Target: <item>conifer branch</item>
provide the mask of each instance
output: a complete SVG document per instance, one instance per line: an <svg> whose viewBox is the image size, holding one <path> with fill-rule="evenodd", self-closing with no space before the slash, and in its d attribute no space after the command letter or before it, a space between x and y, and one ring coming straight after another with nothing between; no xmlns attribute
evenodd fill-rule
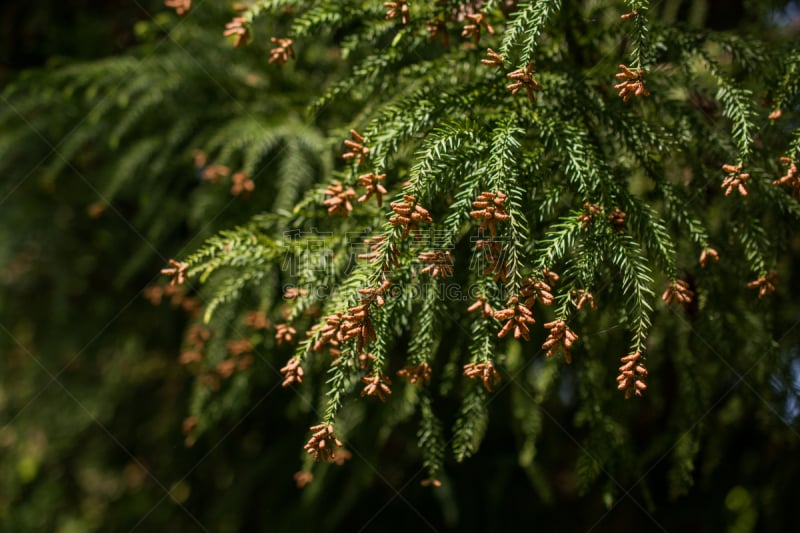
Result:
<svg viewBox="0 0 800 533"><path fill-rule="evenodd" d="M539 44L539 39L551 17L561 9L561 0L521 0L518 5L517 10L513 13L509 24L504 33L500 51L501 56L511 58L512 50L518 46L522 46L518 64L524 67L533 61L533 56Z"/></svg>
<svg viewBox="0 0 800 533"><path fill-rule="evenodd" d="M631 315L627 317L628 326L633 330L632 352L640 352L645 350L645 343L651 324L652 307L651 302L654 297L652 286L653 280L650 276L650 270L640 245L628 234L613 233L606 244L611 260L620 270L622 290L628 295L627 305Z"/></svg>
<svg viewBox="0 0 800 533"><path fill-rule="evenodd" d="M630 21L633 26L633 34L631 56L631 68L641 71L645 69L650 63L651 51L649 23L647 18L649 7L649 0L626 0L630 10L627 14L623 15L623 20Z"/></svg>
<svg viewBox="0 0 800 533"><path fill-rule="evenodd" d="M423 463L428 475L428 479L422 483L440 487L444 469L444 457L446 446L441 423L434 413L431 398L426 394L422 394L420 404L421 421L417 434L419 447L423 456Z"/></svg>

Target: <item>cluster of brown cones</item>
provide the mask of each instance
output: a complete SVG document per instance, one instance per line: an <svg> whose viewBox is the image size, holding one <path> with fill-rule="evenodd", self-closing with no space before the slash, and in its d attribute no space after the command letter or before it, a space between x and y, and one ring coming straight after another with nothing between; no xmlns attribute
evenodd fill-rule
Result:
<svg viewBox="0 0 800 533"><path fill-rule="evenodd" d="M641 360L643 356L639 351L621 358L622 366L619 367L620 374L616 378L618 385L618 389L625 392L625 399L629 398L633 395L642 396L643 391L647 389L645 379L648 375L648 371Z"/></svg>
<svg viewBox="0 0 800 533"><path fill-rule="evenodd" d="M500 339L512 332L515 339L523 338L525 340L530 340L530 332L529 325L534 324L535 320L532 312L529 307L519 302L518 297L514 296L509 299L509 307L493 313L494 318L501 321L505 321L505 323L497 335Z"/></svg>
<svg viewBox="0 0 800 533"><path fill-rule="evenodd" d="M356 130L352 129L350 131L353 140L348 139L344 141L347 150L342 156L342 158L348 161L355 161L357 165L363 164L366 158L370 154L370 149L364 145L365 141L364 137L359 134Z"/></svg>
<svg viewBox="0 0 800 533"><path fill-rule="evenodd" d="M283 66L290 58L295 59L295 53L293 47L293 39L272 37L270 41L278 46L270 50L270 56L268 60L269 63L276 63Z"/></svg>
<svg viewBox="0 0 800 533"><path fill-rule="evenodd" d="M434 278L446 278L453 275L453 259L449 251L440 251L435 251L419 253L418 259L423 263L427 265L420 270L420 274L427 274Z"/></svg>
<svg viewBox="0 0 800 533"><path fill-rule="evenodd" d="M736 165L725 164L722 168L726 175L722 183L721 188L725 189L725 195L728 196L735 190L737 190L741 196L748 196L748 191L746 182L749 178L751 174L742 172L742 164Z"/></svg>
<svg viewBox="0 0 800 533"><path fill-rule="evenodd" d="M512 95L515 95L524 87L526 91L528 98L531 103L535 103L535 96L534 91L543 89L541 85L533 77L534 64L530 63L526 68L520 68L508 74L507 77L513 81L506 87L511 91Z"/></svg>
<svg viewBox="0 0 800 533"><path fill-rule="evenodd" d="M633 96L641 97L650 95L644 84L644 73L642 69L632 69L622 64L618 65L621 71L614 76L621 82L613 87L618 91L619 96L626 102Z"/></svg>
<svg viewBox="0 0 800 533"><path fill-rule="evenodd" d="M388 396L392 394L390 387L391 381L388 377L378 373L373 373L367 376L362 377L361 381L366 384L360 395L363 396L375 396L382 401L385 401Z"/></svg>
<svg viewBox="0 0 800 533"><path fill-rule="evenodd" d="M323 201L323 205L327 208L329 216L337 216L347 217L349 213L353 210L352 200L356 198L356 192L350 187L344 187L340 181L334 181L325 189L324 194L329 197Z"/></svg>
<svg viewBox="0 0 800 533"><path fill-rule="evenodd" d="M313 433L311 438L304 447L308 454L312 454L314 462L334 460L336 456L336 447L341 447L344 445L334 435L334 429L332 425L321 424L310 428Z"/></svg>
<svg viewBox="0 0 800 533"><path fill-rule="evenodd" d="M692 302L694 297L694 293L687 282L683 280L676 280L675 282L669 285L662 295L662 299L665 303L667 305L674 303L685 306Z"/></svg>
<svg viewBox="0 0 800 533"><path fill-rule="evenodd" d="M285 366L280 369L280 371L283 375L284 379L281 385L283 388L295 383L302 384L304 372L300 361L297 357L293 357L288 360Z"/></svg>
<svg viewBox="0 0 800 533"><path fill-rule="evenodd" d="M779 186L786 185L792 189L792 197L797 199L800 195L800 173L798 173L798 168L795 162L791 159L787 157L781 157L780 161L787 165L787 169L786 174L778 179L773 181L773 185Z"/></svg>
<svg viewBox="0 0 800 533"><path fill-rule="evenodd" d="M165 268L160 271L162 275L173 276L170 281L170 285L181 285L185 283L186 279L186 272L188 268L188 264L179 262L171 258L168 262L170 266L169 268Z"/></svg>
<svg viewBox="0 0 800 533"><path fill-rule="evenodd" d="M483 191L476 200L472 202L473 209L470 213L470 217L481 220L480 229L489 229L490 234L494 237L497 233L496 222L503 222L508 220L510 216L506 211L504 205L507 196L502 192L489 192Z"/></svg>
<svg viewBox="0 0 800 533"><path fill-rule="evenodd" d="M415 385L419 388L421 388L423 384L430 381L431 377L431 370L430 366L426 361L417 365L412 365L404 368L397 372L397 375L404 379L408 382Z"/></svg>
<svg viewBox="0 0 800 533"><path fill-rule="evenodd" d="M778 281L778 273L773 271L747 284L747 287L753 289L758 289L758 299L763 299L763 297L774 292L775 290L775 286Z"/></svg>
<svg viewBox="0 0 800 533"><path fill-rule="evenodd" d="M385 18L388 20L398 18L400 18L403 25L408 24L409 20L409 7L406 0L397 0L395 1L384 2L383 5L387 10Z"/></svg>
<svg viewBox="0 0 800 533"><path fill-rule="evenodd" d="M500 376L491 361L488 361L483 363L470 363L464 366L464 375L471 379L480 379L487 391L492 392L494 384L500 380Z"/></svg>
<svg viewBox="0 0 800 533"><path fill-rule="evenodd" d="M403 200L399 202L392 202L390 206L394 214L389 221L391 225L404 227L404 231L401 238L406 238L411 230L418 234L418 225L425 222L429 223L433 222L431 217L429 211L417 203L416 197L409 195L403 195Z"/></svg>
<svg viewBox="0 0 800 533"><path fill-rule="evenodd" d="M549 334L541 348L547 350L546 357L552 357L560 347L563 353L567 364L571 364L572 358L570 350L573 345L579 338L567 325L565 321L561 320L557 320L544 324L544 327L550 330Z"/></svg>
<svg viewBox="0 0 800 533"><path fill-rule="evenodd" d="M375 196L379 207L383 206L382 199L383 195L387 194L387 190L383 186L381 182L385 180L386 174L377 175L373 173L369 173L358 176L358 184L366 188L365 194L358 198L358 201L362 203L368 201L370 197Z"/></svg>

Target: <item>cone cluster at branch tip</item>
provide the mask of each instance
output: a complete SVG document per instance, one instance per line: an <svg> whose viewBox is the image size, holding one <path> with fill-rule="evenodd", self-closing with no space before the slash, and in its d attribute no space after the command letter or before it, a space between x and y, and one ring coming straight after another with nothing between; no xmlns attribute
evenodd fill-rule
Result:
<svg viewBox="0 0 800 533"><path fill-rule="evenodd" d="M188 330L186 337L187 343L198 349L202 350L207 342L211 337L211 332L209 329L195 325Z"/></svg>
<svg viewBox="0 0 800 533"><path fill-rule="evenodd" d="M344 332L341 327L344 313L339 312L334 315L329 315L324 318L325 325L321 326L318 324L313 327L311 331L307 332L307 337L313 337L317 330L319 336L312 348L313 351L320 351L326 345L330 345L336 348L340 343L344 341Z"/></svg>
<svg viewBox="0 0 800 533"><path fill-rule="evenodd" d="M336 180L326 187L324 194L329 197L323 201L323 205L327 208L329 216L339 216L346 217L353 209L352 201L356 198L357 194L352 187L344 187L340 181Z"/></svg>
<svg viewBox="0 0 800 533"><path fill-rule="evenodd" d="M352 453L345 449L341 449L336 452L336 454L330 458L329 462L335 464L339 466L343 465L344 463L352 458Z"/></svg>
<svg viewBox="0 0 800 533"><path fill-rule="evenodd" d="M283 298L286 300L294 300L299 297L308 295L308 290L300 288L294 287L289 287L284 291Z"/></svg>
<svg viewBox="0 0 800 533"><path fill-rule="evenodd" d="M490 239L482 239L475 242L475 250L482 250L487 264L486 268L481 272L485 275L492 275L495 281L507 281L507 276L509 268L507 263L504 259L502 243L498 240Z"/></svg>
<svg viewBox="0 0 800 533"><path fill-rule="evenodd" d="M254 182L247 173L240 171L233 174L232 181L231 194L235 196L241 195L248 196L255 188Z"/></svg>
<svg viewBox="0 0 800 533"><path fill-rule="evenodd" d="M286 387L294 383L301 384L303 381L304 372L300 361L297 357L293 357L288 360L285 366L280 369L280 373L285 377L281 385L282 387Z"/></svg>
<svg viewBox="0 0 800 533"><path fill-rule="evenodd" d="M763 297L774 292L775 290L775 285L779 282L778 272L773 271L758 279L748 283L746 287L753 289L758 289L758 300L763 299Z"/></svg>
<svg viewBox="0 0 800 533"><path fill-rule="evenodd" d="M371 362L377 359L375 355L371 353L362 351L357 358L358 368L363 370L367 368ZM339 360L334 364L338 364Z"/></svg>
<svg viewBox="0 0 800 533"><path fill-rule="evenodd" d="M490 233L493 237L497 234L496 222L503 222L509 220L510 216L505 209L504 205L507 195L502 192L493 193L491 192L482 192L472 204L474 210L469 213L470 217L481 220L480 229L489 229Z"/></svg>
<svg viewBox="0 0 800 533"><path fill-rule="evenodd" d="M349 131L353 140L347 139L343 142L346 147L347 151L341 156L344 160L356 160L357 165L363 164L370 151L368 147L364 146L365 140L356 130L352 129Z"/></svg>
<svg viewBox="0 0 800 533"><path fill-rule="evenodd" d="M581 223L583 228L587 228L591 223L595 216L603 214L603 208L599 205L591 203L587 201L583 205L584 212L576 218Z"/></svg>
<svg viewBox="0 0 800 533"><path fill-rule="evenodd" d="M295 473L293 477L296 483L297 488L302 489L311 482L312 482L314 477L312 473L307 471L300 471Z"/></svg>
<svg viewBox="0 0 800 533"><path fill-rule="evenodd" d="M229 354L234 357L238 357L242 355L253 351L253 346L251 342L247 339L239 339L237 340L231 340L226 343L226 348Z"/></svg>
<svg viewBox="0 0 800 533"><path fill-rule="evenodd" d="M403 195L403 200L399 202L392 202L390 206L395 214L391 217L389 221L392 226L404 226L404 231L401 238L405 239L411 230L418 234L418 224L425 222L432 223L433 221L428 210L417 203L416 197L409 195Z"/></svg>
<svg viewBox="0 0 800 533"><path fill-rule="evenodd" d="M348 308L348 313L342 315L339 327L342 329L341 337L343 343L354 338L357 339L357 351L362 352L365 345L373 341L377 338L369 313L369 306L373 303L379 307L384 305L383 293L391 285L391 281L385 280L382 285L376 288L365 288L358 291L362 296L360 305Z"/></svg>
<svg viewBox="0 0 800 533"><path fill-rule="evenodd" d="M572 291L571 295L576 306L577 310L581 310L587 303L592 310L597 310L597 306L594 297L591 293L581 289L582 290Z"/></svg>
<svg viewBox="0 0 800 533"><path fill-rule="evenodd" d="M406 0L395 0L397 1L384 2L383 5L387 10L385 18L388 20L400 17L402 24L408 24L409 20L409 7Z"/></svg>
<svg viewBox="0 0 800 533"><path fill-rule="evenodd" d="M497 335L500 339L512 332L515 339L523 338L525 340L530 340L530 332L529 325L536 323L531 310L526 306L520 303L515 295L508 300L509 307L498 311L495 311L493 315L495 319L506 322Z"/></svg>
<svg viewBox="0 0 800 533"><path fill-rule="evenodd" d="M719 255L716 249L710 248L705 248L701 253L699 260L699 262L702 268L705 268L709 261L710 260L717 262L719 261Z"/></svg>
<svg viewBox="0 0 800 533"><path fill-rule="evenodd" d="M480 379L482 382L484 387L487 391L492 392L494 384L501 379L499 374L490 360L484 363L469 363L464 366L464 375L471 379Z"/></svg>
<svg viewBox="0 0 800 533"><path fill-rule="evenodd" d="M424 362L419 364L406 367L397 372L397 375L404 379L408 382L417 386L417 388L421 388L426 382L430 382L431 376L431 370L430 365L426 362Z"/></svg>
<svg viewBox="0 0 800 533"><path fill-rule="evenodd" d="M722 168L726 175L722 183L721 188L725 189L725 196L730 195L735 190L737 190L741 196L748 196L748 191L746 182L751 174L742 172L742 164L736 165L724 164Z"/></svg>
<svg viewBox="0 0 800 533"><path fill-rule="evenodd" d="M694 297L694 293L687 282L683 280L676 280L675 282L671 283L663 293L662 298L666 305L674 303L685 306L692 302Z"/></svg>
<svg viewBox="0 0 800 533"><path fill-rule="evenodd" d="M526 90L528 98L531 103L535 102L534 90L542 90L542 86L533 78L532 74L535 64L531 63L525 68L520 68L506 75L514 82L506 86L511 91L512 95L516 95L524 86Z"/></svg>
<svg viewBox="0 0 800 533"><path fill-rule="evenodd" d="M244 323L247 327L254 330L266 329L266 328L270 327L271 323L267 317L265 312L261 311L251 311L247 313Z"/></svg>
<svg viewBox="0 0 800 533"><path fill-rule="evenodd" d="M519 297L522 298L525 306L532 308L536 301L546 306L551 305L554 301L554 297L551 285L543 279L539 279L535 277L531 277L523 281ZM558 279L556 274L556 280Z"/></svg>
<svg viewBox="0 0 800 533"><path fill-rule="evenodd" d="M292 39L284 38L271 37L271 42L278 45L270 50L270 56L268 60L269 63L276 63L283 66L290 58L295 59L295 53L293 49L293 43Z"/></svg>
<svg viewBox="0 0 800 533"><path fill-rule="evenodd" d="M193 160L195 168L200 172L200 179L213 183L215 183L221 178L228 176L230 173L230 169L226 166L214 163L209 164L207 154L203 151L196 148L193 152Z"/></svg>
<svg viewBox="0 0 800 533"><path fill-rule="evenodd" d="M368 173L358 176L358 184L366 188L365 194L358 198L358 202L362 203L368 201L370 197L375 196L379 207L383 206L382 196L388 193L381 183L385 180L386 174L377 175L373 173Z"/></svg>
<svg viewBox="0 0 800 533"><path fill-rule="evenodd" d="M387 396L392 394L390 387L391 381L388 377L381 374L373 373L360 379L365 386L361 393L361 396L375 396L382 401L385 401Z"/></svg>
<svg viewBox="0 0 800 533"><path fill-rule="evenodd" d="M349 308L347 313L339 312L334 315L329 315L324 318L325 326L315 326L307 335L311 337L316 334L320 336L311 348L315 351L319 351L326 345L333 346L332 355L338 356L338 348L340 344L355 338L358 338L358 351L361 352L364 345L375 339L375 333L370 319L368 315L368 306L373 303L379 307L384 304L383 294L391 285L391 281L385 280L382 285L376 288L365 288L358 291L362 296L361 305Z"/></svg>
<svg viewBox="0 0 800 533"><path fill-rule="evenodd" d="M143 290L142 294L152 305L160 305L163 301L165 297L169 297L170 303L174 306L179 306L190 316L196 316L201 307L198 298L187 296L185 286L170 283L165 286L157 285L149 285ZM165 273L169 275L173 269L163 269L169 271Z"/></svg>
<svg viewBox="0 0 800 533"><path fill-rule="evenodd" d="M169 268L165 268L160 271L162 275L173 276L170 281L170 285L181 285L185 283L186 279L186 273L188 266L186 263L179 262L171 258L168 262L170 266Z"/></svg>
<svg viewBox="0 0 800 533"><path fill-rule="evenodd" d="M363 305L375 304L379 307L383 306L385 302L384 297L385 292L392 284L391 280L385 279L379 287L371 287L358 289L358 293L362 296L361 301Z"/></svg>
<svg viewBox="0 0 800 533"><path fill-rule="evenodd" d="M614 86L621 98L626 102L633 96L641 97L642 96L651 96L644 84L644 71L641 69L632 69L623 64L619 64L620 72L615 75L617 79L622 81Z"/></svg>
<svg viewBox="0 0 800 533"><path fill-rule="evenodd" d="M504 64L504 60L503 56L494 51L492 48L487 48L487 59L482 59L481 63L487 66L495 66L502 67Z"/></svg>
<svg viewBox="0 0 800 533"><path fill-rule="evenodd" d="M165 6L169 8L174 9L178 15L183 15L189 12L191 8L191 0L165 0Z"/></svg>
<svg viewBox="0 0 800 533"><path fill-rule="evenodd" d="M193 350L188 350L181 353L179 358L179 362L184 365L189 365L193 363L200 363L203 359L203 355L199 351Z"/></svg>
<svg viewBox="0 0 800 533"><path fill-rule="evenodd" d="M486 20L486 15L482 13L475 13L473 14L467 14L465 18L470 22L464 26L461 35L463 37L472 37L474 44L478 45L481 35L481 28L485 29L489 35L495 35L495 30Z"/></svg>
<svg viewBox="0 0 800 533"><path fill-rule="evenodd" d="M253 347L252 343L247 339L230 340L226 344L227 351L230 357L218 362L216 366L217 373L222 379L226 379L230 377L237 371L242 371L250 367L254 361L252 353Z"/></svg>
<svg viewBox="0 0 800 533"><path fill-rule="evenodd" d="M368 313L368 304L362 304L348 309L348 314L343 315L342 320L341 327L343 331L342 338L344 342L348 341L352 339L357 339L357 351L362 353L364 346L377 339L371 319Z"/></svg>
<svg viewBox="0 0 800 533"><path fill-rule="evenodd" d="M489 304L484 296L478 295L475 302L470 306L468 307L467 311L472 312L480 310L482 314L484 319L492 318L494 315L494 311Z"/></svg>
<svg viewBox="0 0 800 533"><path fill-rule="evenodd" d="M618 232L624 232L624 224L628 215L619 208L614 208L607 218Z"/></svg>
<svg viewBox="0 0 800 533"><path fill-rule="evenodd" d="M442 43L445 47L449 47L449 38L446 23L437 17L436 17L428 22L426 22L429 40L434 40L436 37L441 36Z"/></svg>
<svg viewBox="0 0 800 533"><path fill-rule="evenodd" d="M314 462L329 461L336 458L336 452L335 448L343 446L342 442L337 439L334 434L334 429L332 425L321 424L310 428L313 433L311 438L304 447L308 454L312 454Z"/></svg>
<svg viewBox="0 0 800 533"><path fill-rule="evenodd" d="M235 36L234 43L234 47L239 48L246 46L250 39L250 32L243 17L236 16L226 26L223 36L227 37L230 36Z"/></svg>
<svg viewBox="0 0 800 533"><path fill-rule="evenodd" d="M640 352L621 357L622 366L619 367L620 374L616 378L618 385L618 390L624 391L626 400L634 394L641 397L643 392L647 387L645 379L649 374L644 364L641 360L642 356Z"/></svg>
<svg viewBox="0 0 800 533"><path fill-rule="evenodd" d="M549 334L542 346L542 349L547 350L546 356L551 358L560 347L563 351L566 363L571 365L572 359L570 350L573 345L579 338L567 325L565 321L561 320L557 320L544 324L544 327L550 330Z"/></svg>
<svg viewBox="0 0 800 533"><path fill-rule="evenodd" d="M788 185L792 190L792 197L797 199L800 194L800 173L798 173L798 168L795 162L791 159L787 157L781 157L780 161L787 165L787 170L785 175L772 182L774 186Z"/></svg>
<svg viewBox="0 0 800 533"><path fill-rule="evenodd" d="M419 271L420 273L429 275L433 278L445 278L453 275L453 260L449 251L435 251L419 253L418 259L427 265Z"/></svg>
<svg viewBox="0 0 800 533"><path fill-rule="evenodd" d="M192 432L196 428L198 424L198 419L193 416L189 416L184 419L182 423L182 430L184 434L188 434Z"/></svg>
<svg viewBox="0 0 800 533"><path fill-rule="evenodd" d="M287 324L277 324L275 338L278 345L289 343L293 342L295 337L297 333L295 329Z"/></svg>

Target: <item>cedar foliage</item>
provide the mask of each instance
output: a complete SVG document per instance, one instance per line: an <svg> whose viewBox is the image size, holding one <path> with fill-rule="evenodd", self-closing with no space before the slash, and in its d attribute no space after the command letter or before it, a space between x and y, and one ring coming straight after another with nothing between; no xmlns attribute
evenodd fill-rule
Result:
<svg viewBox="0 0 800 533"><path fill-rule="evenodd" d="M516 460L541 501L586 494L612 509L626 501L650 510L654 491L677 498L691 489L697 475L714 476L727 449L719 427L776 424L789 440L797 422L784 411L794 396L791 299L797 244L791 229L800 215L794 166L800 156L797 114L799 49L773 17L781 5L750 7L738 33L673 23L670 3L537 0L420 2L258 0L248 3L227 27L237 46L222 41L219 8L198 3L168 30L168 42L157 40L164 27L147 25L151 41L127 56L39 73L6 90L1 153L34 158L32 126L54 132L76 129L44 172L45 183L69 171L82 155L92 160L93 189L112 207L121 195L148 195L132 221L151 243L185 220L198 225L228 202L227 187L253 180L252 196L242 200L259 212L236 217L164 272L187 277L182 289L202 306L187 326L179 359L194 377L185 444L201 447L204 436L247 415L283 381L289 417L312 426L304 453L301 433L276 429L295 443L310 500L321 502L333 467L367 472L343 485L351 503L376 464L412 465L407 480L440 487L444 523L468 462L480 460L482 442L494 436L516 442ZM571 488L559 487L550 464L564 443L578 447L570 465ZM55 122L51 110L66 104L88 120ZM194 182L175 178L198 147ZM153 253L124 262L134 272ZM148 288L152 293L177 290L165 281ZM773 493L759 503L774 509L780 500ZM44 94L27 91L35 83L47 84ZM659 485L644 481L657 466Z"/></svg>

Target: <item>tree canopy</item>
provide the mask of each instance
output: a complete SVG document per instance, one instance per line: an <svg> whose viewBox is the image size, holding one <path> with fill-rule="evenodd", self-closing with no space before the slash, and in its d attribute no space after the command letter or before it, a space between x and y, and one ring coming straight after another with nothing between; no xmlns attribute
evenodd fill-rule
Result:
<svg viewBox="0 0 800 533"><path fill-rule="evenodd" d="M166 6L142 6L133 47L99 59L52 58L46 67L15 73L0 95L1 242L0 349L3 353L0 524L12 531L93 531L179 528L210 531L407 529L510 530L528 523L541 528L770 531L791 530L800 379L797 257L800 63L795 2L480 0L410 1L252 0L237 4L167 0Z"/></svg>

